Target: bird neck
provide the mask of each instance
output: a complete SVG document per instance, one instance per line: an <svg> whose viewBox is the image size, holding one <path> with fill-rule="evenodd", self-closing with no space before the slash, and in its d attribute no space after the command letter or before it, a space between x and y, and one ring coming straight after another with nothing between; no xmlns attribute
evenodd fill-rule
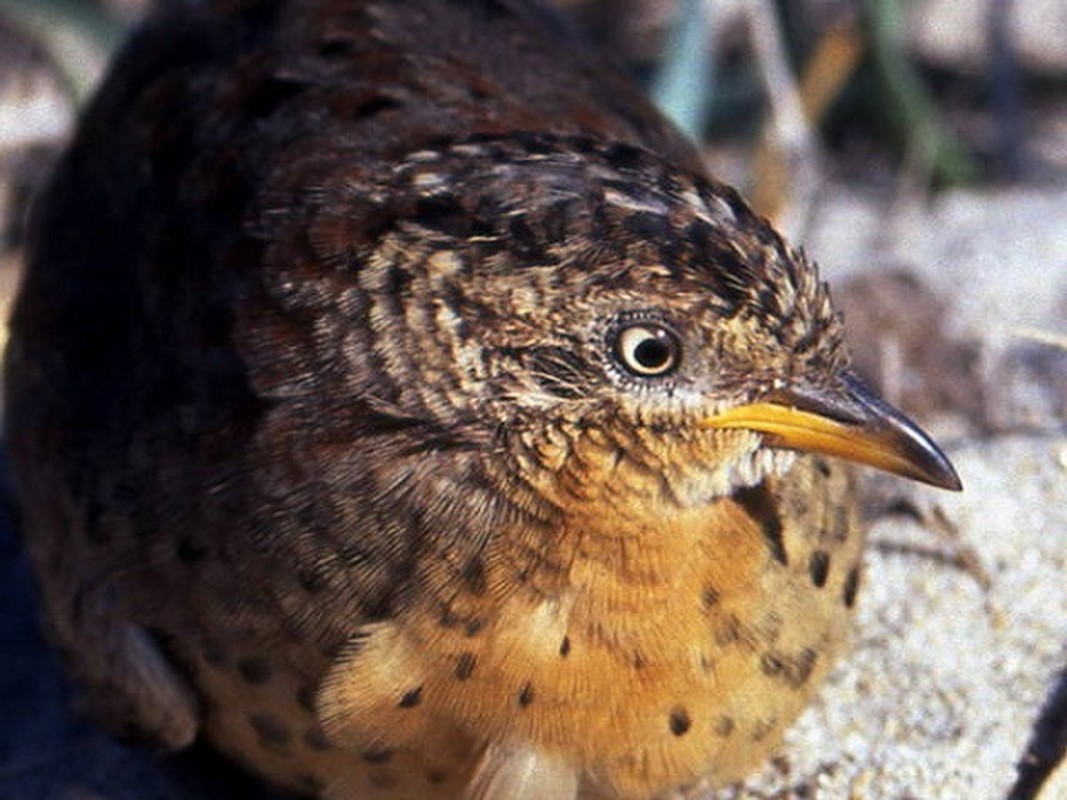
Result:
<svg viewBox="0 0 1067 800"><path fill-rule="evenodd" d="M613 581L647 585L668 582L721 523L722 502L736 486L734 471L725 465L746 455L749 444L736 437L673 438L632 428L620 432L605 428L561 424L519 434L518 445L510 450L521 481L504 478L501 482L517 507L540 509L541 513L517 524L518 531L497 537L490 547L509 551L503 557L522 575L545 584L537 588L549 595L572 589L575 582L583 584L600 569L614 572ZM600 566L578 578L578 573L590 564Z"/></svg>

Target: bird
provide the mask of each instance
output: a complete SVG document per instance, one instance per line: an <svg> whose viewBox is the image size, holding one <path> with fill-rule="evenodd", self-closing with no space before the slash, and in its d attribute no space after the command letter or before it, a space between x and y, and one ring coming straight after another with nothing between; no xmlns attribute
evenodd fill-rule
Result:
<svg viewBox="0 0 1067 800"><path fill-rule="evenodd" d="M271 785L330 800L651 798L736 781L770 755L843 650L861 579L863 532L856 513L854 463L956 491L961 481L936 443L853 374L842 322L814 263L705 168L695 147L664 120L629 78L553 9L530 0L187 0L157 10L121 49L37 201L29 226L27 268L14 311L4 369L5 425L23 534L48 635L80 690L82 706L115 732L168 752L205 742Z"/></svg>

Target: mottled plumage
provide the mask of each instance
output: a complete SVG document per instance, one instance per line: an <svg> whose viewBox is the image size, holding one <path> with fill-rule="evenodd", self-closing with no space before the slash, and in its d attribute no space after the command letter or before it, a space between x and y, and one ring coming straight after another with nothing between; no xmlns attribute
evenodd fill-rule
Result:
<svg viewBox="0 0 1067 800"><path fill-rule="evenodd" d="M202 737L267 779L334 798L643 798L698 782L734 780L765 757L840 651L858 586L861 545L844 468L796 449L841 455L950 487L956 479L934 445L850 377L840 323L812 265L782 241L731 189L704 176L697 155L623 78L538 5L522 0L214 0L155 17L121 54L36 210L28 275L15 315L6 376L8 427L26 533L52 635L101 718L173 749Z"/></svg>

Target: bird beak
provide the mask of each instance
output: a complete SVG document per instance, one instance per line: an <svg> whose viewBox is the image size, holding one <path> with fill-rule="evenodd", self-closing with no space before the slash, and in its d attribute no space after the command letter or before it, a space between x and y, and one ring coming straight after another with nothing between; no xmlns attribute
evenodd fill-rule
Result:
<svg viewBox="0 0 1067 800"><path fill-rule="evenodd" d="M743 428L763 433L769 445L839 457L948 490L959 491L963 487L953 467L942 451L914 422L879 398L856 377L846 373L834 387L827 389L788 388L771 393L758 402L733 408L704 420L703 426L714 428Z"/></svg>

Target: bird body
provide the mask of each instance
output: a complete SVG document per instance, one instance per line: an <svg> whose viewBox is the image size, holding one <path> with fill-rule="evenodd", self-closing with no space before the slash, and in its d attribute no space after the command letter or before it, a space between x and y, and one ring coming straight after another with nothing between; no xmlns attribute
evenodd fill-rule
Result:
<svg viewBox="0 0 1067 800"><path fill-rule="evenodd" d="M524 0L217 0L158 15L124 48L36 209L28 273L17 307L6 367L7 425L27 541L51 634L95 711L114 728L178 749L200 736L271 782L332 798L647 798L698 783L733 781L767 754L841 651L856 594L861 546L847 468L814 452L847 457L950 488L958 484L949 464L915 426L872 396L850 374L839 321L813 268L727 187L704 176L696 154L617 71L588 53L553 14Z"/></svg>

